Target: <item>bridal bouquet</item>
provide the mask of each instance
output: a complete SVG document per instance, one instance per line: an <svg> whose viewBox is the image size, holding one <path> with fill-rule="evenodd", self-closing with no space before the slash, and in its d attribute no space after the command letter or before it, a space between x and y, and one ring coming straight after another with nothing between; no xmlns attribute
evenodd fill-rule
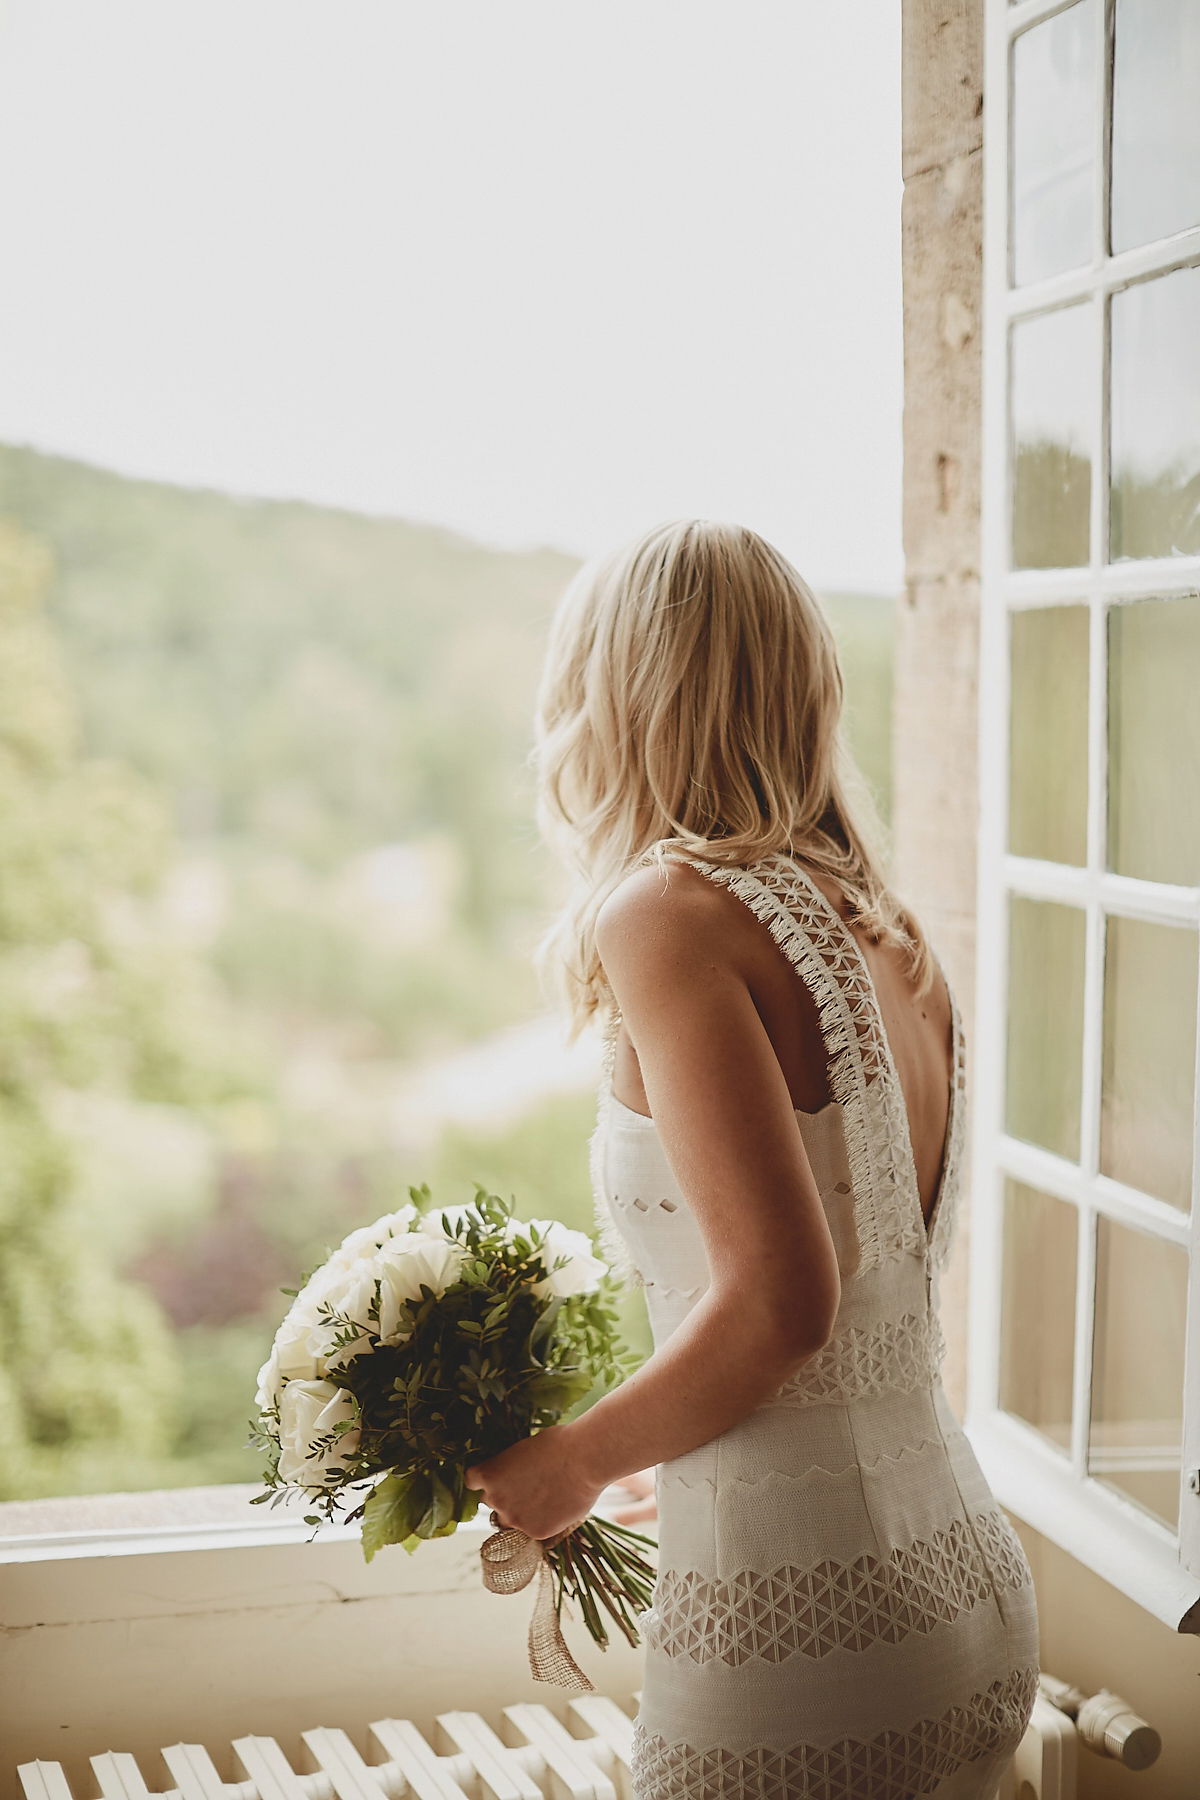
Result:
<svg viewBox="0 0 1200 1800"><path fill-rule="evenodd" d="M428 1188L410 1189L414 1203L350 1234L295 1295L259 1377L255 1435L267 1458L261 1503L300 1489L315 1505L306 1522L361 1519L364 1555L396 1542L412 1552L426 1539L448 1535L477 1512L479 1495L465 1487L464 1471L557 1420L596 1385L609 1388L621 1380L628 1358L617 1332L612 1279L585 1236L554 1221L519 1222L502 1201L478 1187L474 1203L432 1212ZM493 1591L516 1592L538 1575L538 1598L530 1640L531 1663L540 1678L588 1686L563 1643L559 1626L564 1596L576 1599L593 1640L607 1645L602 1607L632 1645L638 1643L634 1617L649 1603L653 1571L637 1548L648 1539L591 1516L557 1541L542 1546L516 1530L501 1530L483 1546L484 1580Z"/></svg>

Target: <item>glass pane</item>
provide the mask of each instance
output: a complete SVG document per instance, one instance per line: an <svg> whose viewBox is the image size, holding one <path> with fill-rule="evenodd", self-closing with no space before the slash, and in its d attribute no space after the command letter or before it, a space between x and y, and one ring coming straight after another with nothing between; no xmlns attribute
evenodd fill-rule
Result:
<svg viewBox="0 0 1200 1800"><path fill-rule="evenodd" d="M1197 935L1194 931L1112 916L1108 921L1106 939L1101 1172L1187 1211L1191 1200L1198 963Z"/></svg>
<svg viewBox="0 0 1200 1800"><path fill-rule="evenodd" d="M1090 305L1077 305L1019 323L1012 331L1013 567L1074 567L1088 563L1091 480L1090 428L1093 411Z"/></svg>
<svg viewBox="0 0 1200 1800"><path fill-rule="evenodd" d="M1072 1205L1010 1180L1006 1185L1001 1333L1000 1407L1036 1427L1059 1447L1069 1451L1071 1435L1077 1244L1077 1213Z"/></svg>
<svg viewBox="0 0 1200 1800"><path fill-rule="evenodd" d="M1013 265L1015 282L1020 285L1092 262L1096 84L1095 77L1095 16L1092 0L1085 0L1019 36L1013 47Z"/></svg>
<svg viewBox="0 0 1200 1800"><path fill-rule="evenodd" d="M1113 608L1108 614L1109 718L1108 866L1120 874L1189 886L1200 883L1200 709L1200 595L1173 600L1148 600Z"/></svg>
<svg viewBox="0 0 1200 1800"><path fill-rule="evenodd" d="M1006 1118L1008 1132L1075 1162L1079 1156L1085 938L1085 914L1080 910L1061 904L1013 896L1010 902L1010 948Z"/></svg>
<svg viewBox="0 0 1200 1800"><path fill-rule="evenodd" d="M1189 268L1125 289L1112 299L1111 432L1112 473L1110 551L1113 559L1200 553L1200 268Z"/></svg>
<svg viewBox="0 0 1200 1800"><path fill-rule="evenodd" d="M1088 654L1089 622L1087 608L1072 606L1015 613L1011 621L1011 752L1009 848L1014 854L1078 865L1086 863L1087 807Z"/></svg>
<svg viewBox="0 0 1200 1800"><path fill-rule="evenodd" d="M1116 11L1113 96L1111 192L1112 249L1117 252L1173 234L1200 223L1200 8L1194 0L1118 0Z"/></svg>
<svg viewBox="0 0 1200 1800"><path fill-rule="evenodd" d="M1181 1460L1182 1402L1188 1269L1186 1252L1173 1245L1102 1218L1098 1222L1095 1324L1089 1472L1121 1491L1173 1527L1177 1526Z"/></svg>

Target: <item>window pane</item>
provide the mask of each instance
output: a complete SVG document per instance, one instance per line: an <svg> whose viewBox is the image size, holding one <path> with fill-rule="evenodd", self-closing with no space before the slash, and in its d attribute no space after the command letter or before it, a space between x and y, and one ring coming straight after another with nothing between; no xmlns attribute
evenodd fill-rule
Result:
<svg viewBox="0 0 1200 1800"><path fill-rule="evenodd" d="M1112 249L1116 252L1173 234L1200 223L1200 8L1194 0L1119 0L1116 8L1113 103L1111 193Z"/></svg>
<svg viewBox="0 0 1200 1800"><path fill-rule="evenodd" d="M1013 50L1013 261L1015 282L1020 285L1092 262L1093 253L1093 168L1095 144L1095 18L1092 0L1085 0L1017 38Z"/></svg>
<svg viewBox="0 0 1200 1800"><path fill-rule="evenodd" d="M1010 902L1010 949L1006 1124L1010 1133L1075 1162L1079 1158L1085 934L1085 916L1081 909L1014 896Z"/></svg>
<svg viewBox="0 0 1200 1800"><path fill-rule="evenodd" d="M1200 883L1200 724L1200 595L1174 600L1149 600L1113 608L1108 614L1109 724L1108 859L1115 873L1189 886Z"/></svg>
<svg viewBox="0 0 1200 1800"><path fill-rule="evenodd" d="M1088 653L1089 622L1086 608L1073 606L1015 613L1011 621L1011 752L1009 849L1015 854L1077 865L1086 863L1087 805Z"/></svg>
<svg viewBox="0 0 1200 1800"><path fill-rule="evenodd" d="M1000 1407L1036 1427L1060 1448L1069 1449L1071 1435L1077 1244L1077 1213L1072 1205L1010 1180L1006 1185L1001 1333Z"/></svg>
<svg viewBox="0 0 1200 1800"><path fill-rule="evenodd" d="M1112 307L1111 439L1112 471L1110 553L1113 559L1200 553L1200 269L1190 267L1114 294Z"/></svg>
<svg viewBox="0 0 1200 1800"><path fill-rule="evenodd" d="M1186 1210L1191 1206L1193 1106L1197 1017L1197 932L1112 916L1107 924L1106 943L1101 1172Z"/></svg>
<svg viewBox="0 0 1200 1800"><path fill-rule="evenodd" d="M1181 1457L1183 1373L1187 1291L1187 1256L1180 1248L1102 1218L1098 1221L1095 1325L1089 1471L1138 1502L1172 1527L1177 1526Z"/></svg>
<svg viewBox="0 0 1200 1800"><path fill-rule="evenodd" d="M1016 568L1081 566L1088 562L1091 481L1090 420L1093 414L1090 344L1091 307L1079 304L1017 324L1012 332L1013 564Z"/></svg>

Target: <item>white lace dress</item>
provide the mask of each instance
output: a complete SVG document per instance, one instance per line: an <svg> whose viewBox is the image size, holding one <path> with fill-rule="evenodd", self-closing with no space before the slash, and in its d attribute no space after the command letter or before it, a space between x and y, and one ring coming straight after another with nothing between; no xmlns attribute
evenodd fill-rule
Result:
<svg viewBox="0 0 1200 1800"><path fill-rule="evenodd" d="M639 1800L783 1800L905 1800L905 1796L990 1797L1031 1713L1038 1663L1036 1610L1027 1562L942 1394L935 1280L949 1244L965 1128L962 1031L955 1011L956 1064L942 1183L927 1233L922 1215L903 1099L868 969L852 936L816 887L783 856L741 871L694 865L742 899L771 931L816 1000L829 1059L831 1104L797 1119L837 1249L843 1294L830 1343L740 1425L658 1471L660 1569L653 1604L643 1621L647 1668L636 1736L635 1787ZM597 1193L644 1284L656 1344L670 1337L708 1286L703 1242L650 1120L620 1105L605 1086L594 1151Z"/></svg>

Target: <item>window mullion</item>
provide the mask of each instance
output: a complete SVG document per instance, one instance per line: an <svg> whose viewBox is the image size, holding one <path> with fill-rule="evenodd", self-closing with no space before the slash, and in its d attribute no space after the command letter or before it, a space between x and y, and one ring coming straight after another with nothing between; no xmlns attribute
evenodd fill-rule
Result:
<svg viewBox="0 0 1200 1800"><path fill-rule="evenodd" d="M1179 887L1126 876L1008 855L1003 858L1002 872L1004 884L1009 891L1035 898L1058 900L1070 905L1085 906L1094 900L1107 913L1171 924L1196 925L1200 920L1200 889ZM1104 808L1107 796L1098 793L1097 804Z"/></svg>
<svg viewBox="0 0 1200 1800"><path fill-rule="evenodd" d="M1157 561L1131 560L1107 565L1101 572L1102 586L1111 603L1154 597L1180 596L1200 590L1200 556L1180 556Z"/></svg>
<svg viewBox="0 0 1200 1800"><path fill-rule="evenodd" d="M1094 576L1100 576L1109 562L1111 481L1111 376L1110 305L1108 293L1100 287L1096 293L1099 363L1096 386L1099 410L1099 431L1094 476L1092 562ZM1108 264L1111 244L1111 153L1115 20L1116 0L1105 0L1101 10L1098 67L1101 72L1101 90L1097 112L1094 231L1097 276L1101 279Z"/></svg>
<svg viewBox="0 0 1200 1800"><path fill-rule="evenodd" d="M1080 1139L1080 1166L1085 1179L1094 1179L1099 1169L1104 987L1105 921L1101 906L1094 899L1087 907L1085 952Z"/></svg>
<svg viewBox="0 0 1200 1800"><path fill-rule="evenodd" d="M1191 1236L1190 1216L1166 1202L1158 1200L1105 1175L1099 1175L1091 1186L1091 1194L1097 1213L1148 1234L1163 1238L1186 1250Z"/></svg>
<svg viewBox="0 0 1200 1800"><path fill-rule="evenodd" d="M1190 1486L1193 1479L1200 1483L1200 990L1197 995L1198 1024L1193 1099L1193 1149L1190 1259L1183 1406L1183 1430L1179 1536L1181 1561L1192 1574L1200 1576L1200 1494Z"/></svg>
<svg viewBox="0 0 1200 1800"><path fill-rule="evenodd" d="M1110 293L1148 277L1197 262L1200 257L1200 227L1192 227L1164 240L1156 240L1108 259L1101 273L1085 266L1009 289L1004 298L1005 308L1011 320L1041 313L1085 299L1094 292Z"/></svg>
<svg viewBox="0 0 1200 1800"><path fill-rule="evenodd" d="M1010 571L1004 581L1007 604L1012 611L1079 603L1093 585L1113 604L1141 599L1183 595L1200 590L1200 556L1179 556L1154 560L1131 560L1110 564L1102 562L1089 581L1088 572L1077 569ZM1107 442L1101 475L1107 475ZM1104 493L1106 532L1108 493ZM1104 430L1107 438L1107 392Z"/></svg>
<svg viewBox="0 0 1200 1800"><path fill-rule="evenodd" d="M1093 230L1094 264L1097 275L1102 274L1109 260L1110 232L1111 134L1116 0L1103 0L1097 8L1096 26L1098 38L1095 66L1100 75L1100 90L1096 112Z"/></svg>
<svg viewBox="0 0 1200 1800"><path fill-rule="evenodd" d="M1102 1174L1091 1179L1075 1164L1030 1143L1000 1133L996 1143L996 1158L1003 1174L1076 1206L1091 1205L1097 1214L1187 1249L1191 1239L1191 1215Z"/></svg>
<svg viewBox="0 0 1200 1800"><path fill-rule="evenodd" d="M1101 802L1105 791L1106 729L1104 630L1103 609L1094 590L1090 605L1089 658L1089 718L1088 877L1092 891L1087 904L1084 988L1080 1140L1080 1167L1085 1182L1094 1181L1099 1168L1104 982L1105 918L1095 890L1103 867L1105 826ZM1070 1460L1078 1478L1086 1478L1088 1470L1094 1328L1096 1244L1096 1210L1089 1200L1079 1205L1076 1278L1074 1363ZM1099 558L1099 439L1094 442L1091 534L1093 575Z"/></svg>
<svg viewBox="0 0 1200 1800"><path fill-rule="evenodd" d="M1005 9L989 4L985 14L985 91L1005 98L985 118L983 317L981 489L981 668L988 676L980 681L978 908L979 954L977 958L973 1098L972 1222L969 1243L971 1275L968 1315L968 1412L989 1415L998 1403L1003 1182L996 1151L1003 1128L1008 940L1004 864L1008 815L1009 625L1003 589L1009 562L1010 467L1006 299L1009 274L1011 56Z"/></svg>
<svg viewBox="0 0 1200 1800"><path fill-rule="evenodd" d="M1008 11L1007 25L1014 39L1026 28L1070 7L1076 0L1014 0Z"/></svg>
<svg viewBox="0 0 1200 1800"><path fill-rule="evenodd" d="M1108 302L1098 294L1095 305L1097 423L1091 515L1092 583L1089 614L1088 869L1096 885L1096 898L1089 907L1085 988L1082 1167L1093 1179L1099 1170L1102 1101L1106 920L1100 895L1108 858L1108 670L1107 613L1098 578L1109 553L1109 455ZM1105 126L1098 155L1097 207L1105 209L1096 222L1099 263L1108 250ZM1107 121L1111 99L1110 48L1114 0L1106 0L1100 66L1105 72L1101 115ZM1089 1229L1094 1248L1095 1222Z"/></svg>
<svg viewBox="0 0 1200 1800"><path fill-rule="evenodd" d="M1089 1203L1079 1206L1077 1253L1073 1394L1072 1401L1071 1460L1076 1475L1081 1479L1087 1477L1090 1424L1095 1291L1096 1247L1096 1212Z"/></svg>

